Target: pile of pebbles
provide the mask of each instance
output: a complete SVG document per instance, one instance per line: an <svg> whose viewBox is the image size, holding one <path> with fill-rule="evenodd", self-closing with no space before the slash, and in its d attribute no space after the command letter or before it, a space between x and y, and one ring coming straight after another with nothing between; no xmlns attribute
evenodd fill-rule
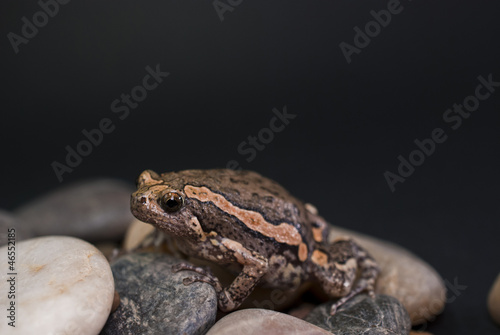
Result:
<svg viewBox="0 0 500 335"><path fill-rule="evenodd" d="M347 302L332 316L328 314L332 302L314 303L300 299L304 289L294 294L273 290L258 289L250 296L240 310L225 314L217 311L217 301L214 289L208 284L199 282L189 285L183 285L184 272L173 273L171 267L182 260L178 255L160 250L146 250L134 251L152 231L153 227L134 219L130 213L129 199L134 187L117 180L101 179L72 185L55 191L31 202L13 212L0 211L0 252L1 264L8 264L9 239L15 241L15 255L10 272L2 271L0 275L0 288L4 293L14 288L15 298L5 294L0 295L0 306L14 306L15 333L64 334L236 334L360 334L369 329L371 334L410 334L412 326L431 320L443 310L446 299L446 290L442 279L432 267L402 247L390 243L332 226L329 239L333 240L340 235L350 235L369 251L381 266L382 271L377 283L375 300L362 294ZM490 293L488 304L492 317L500 324L500 275ZM2 334L14 333L11 325L2 321L0 328ZM118 249L129 251L118 257L112 253ZM214 267L215 274L225 271Z"/></svg>

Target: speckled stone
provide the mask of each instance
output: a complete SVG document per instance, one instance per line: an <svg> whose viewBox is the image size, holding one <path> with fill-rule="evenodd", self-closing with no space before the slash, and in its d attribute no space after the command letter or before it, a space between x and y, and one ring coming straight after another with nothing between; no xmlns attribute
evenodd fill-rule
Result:
<svg viewBox="0 0 500 335"><path fill-rule="evenodd" d="M180 261L168 255L156 253L132 253L119 258L112 266L116 288L120 296L120 305L116 311L111 314L101 334L119 335L124 334L204 334L215 321L217 306L215 291L209 284L197 282L187 286L183 284L183 278L189 275L189 271L172 272L170 267Z"/></svg>
<svg viewBox="0 0 500 335"><path fill-rule="evenodd" d="M8 234L15 233L15 240L19 242L20 241L33 237L33 233L18 219L11 213L0 209L0 246L7 244L8 238ZM13 227L14 231L11 231Z"/></svg>
<svg viewBox="0 0 500 335"><path fill-rule="evenodd" d="M489 293L488 298L488 309L491 316L495 322L499 325L500 325L500 275L498 275Z"/></svg>
<svg viewBox="0 0 500 335"><path fill-rule="evenodd" d="M14 212L27 228L31 230L36 236L47 235L65 235L78 237L92 242L96 242L121 239L133 217L129 210L130 196L133 191L133 186L119 180L107 179L98 179L65 186L32 201L18 209Z"/></svg>
<svg viewBox="0 0 500 335"><path fill-rule="evenodd" d="M332 316L330 314L330 309L333 302L329 302L321 305L316 308L307 316L305 320L337 335L357 335L361 334L372 335L376 335L409 334L411 327L411 322L408 314L402 304L396 299L392 297L383 295L377 295L374 300L367 295L358 295L351 299L339 308L336 314Z"/></svg>
<svg viewBox="0 0 500 335"><path fill-rule="evenodd" d="M269 310L261 309L247 309L234 312L226 316L220 320L210 329L206 335L252 335L256 334L263 335L331 335L333 334L312 324L286 314Z"/></svg>
<svg viewBox="0 0 500 335"><path fill-rule="evenodd" d="M432 319L443 310L446 300L446 289L442 279L436 271L428 264L407 250L397 245L371 237L337 227L332 226L329 236L330 242L340 235L347 236L351 236L373 256L381 268L381 272L376 284L375 293L389 295L395 297L404 305L410 316L413 325L419 324Z"/></svg>
<svg viewBox="0 0 500 335"><path fill-rule="evenodd" d="M16 258L13 269L8 269L17 275L10 275L7 269L7 246L0 248L0 262L5 265L4 269L0 274L0 291L6 293L0 295L0 305L5 313L0 324L0 334L67 334L94 335L99 333L109 315L112 306L114 291L114 284L111 269L105 257L92 245L78 238L59 236L49 236L30 239L16 244ZM7 323L5 307L10 305L13 300L15 302L16 314L15 332ZM7 292L12 289L8 281L13 276L15 280L15 298L9 300Z"/></svg>

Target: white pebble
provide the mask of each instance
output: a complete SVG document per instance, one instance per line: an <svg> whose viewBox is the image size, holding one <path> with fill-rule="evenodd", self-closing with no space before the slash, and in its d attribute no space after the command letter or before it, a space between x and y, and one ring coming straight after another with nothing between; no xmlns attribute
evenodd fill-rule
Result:
<svg viewBox="0 0 500 335"><path fill-rule="evenodd" d="M0 318L0 334L61 334L83 335L98 334L108 318L112 304L114 292L113 276L108 262L99 250L87 242L76 238L63 236L46 236L27 240L15 244L15 258L14 269L9 269L8 259L9 245L0 248L0 302L1 309ZM15 329L9 325L8 315L13 314L5 309L15 302ZM15 297L8 297L11 286L7 280L15 278ZM16 275L9 275L12 271Z"/></svg>

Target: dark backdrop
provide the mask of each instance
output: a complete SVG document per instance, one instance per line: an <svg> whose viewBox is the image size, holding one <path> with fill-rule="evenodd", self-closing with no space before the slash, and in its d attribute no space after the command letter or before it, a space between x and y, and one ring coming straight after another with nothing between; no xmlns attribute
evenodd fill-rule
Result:
<svg viewBox="0 0 500 335"><path fill-rule="evenodd" d="M234 159L242 168L255 170L280 182L298 197L315 204L330 222L401 244L430 263L446 280L468 286L457 295L452 292L444 313L426 329L437 334L491 334L500 333L487 316L486 295L499 270L499 189L500 107L500 86L477 106L473 105L478 76L500 82L499 7L494 1L449 2L401 1L398 7L394 1L247 1L217 2L223 21L211 1L73 1L48 8L53 17L37 14L42 6L35 1L4 0L0 3L2 43L1 139L2 207L11 210L27 200L65 184L90 177L112 176L133 182L140 171L148 168L161 172L191 168L225 167ZM393 193L383 175L387 171L398 174L399 154L407 159L417 147L414 141L428 139L435 128L442 128L446 138L404 182L397 182ZM93 151L59 181L53 166L54 162L66 165L67 145L74 150L85 137L81 132L99 127L100 122L110 122L100 144L89 148ZM154 71L158 63L161 71L171 73L127 114L121 101L111 104L123 94L146 92L141 87L149 65ZM466 100L475 110L460 124L443 120L446 110ZM266 130L275 114L274 109L283 113L283 108L294 117L279 133ZM371 41L358 36L358 47L355 51L355 26L364 31L366 24L375 19L371 11L378 12L386 27L369 24ZM268 143L250 159L248 135ZM28 26L35 20L40 25L36 34ZM390 23L382 11L389 7L392 11ZM351 51L349 64L340 44Z"/></svg>

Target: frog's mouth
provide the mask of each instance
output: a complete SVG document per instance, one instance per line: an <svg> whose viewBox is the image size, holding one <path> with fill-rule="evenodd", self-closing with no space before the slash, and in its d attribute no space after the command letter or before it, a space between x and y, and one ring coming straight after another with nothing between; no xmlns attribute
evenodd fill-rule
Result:
<svg viewBox="0 0 500 335"><path fill-rule="evenodd" d="M164 186L157 185L146 188L141 188L131 195L130 204L131 213L134 217L143 222L148 223L165 232L179 237L186 236L187 233L185 224L189 218L186 212L182 210L175 213L168 213L159 205L159 200L165 189Z"/></svg>
<svg viewBox="0 0 500 335"><path fill-rule="evenodd" d="M151 201L151 193L150 189L145 192L138 190L131 195L130 207L132 215L139 220L156 226L164 221L164 213L155 201Z"/></svg>

